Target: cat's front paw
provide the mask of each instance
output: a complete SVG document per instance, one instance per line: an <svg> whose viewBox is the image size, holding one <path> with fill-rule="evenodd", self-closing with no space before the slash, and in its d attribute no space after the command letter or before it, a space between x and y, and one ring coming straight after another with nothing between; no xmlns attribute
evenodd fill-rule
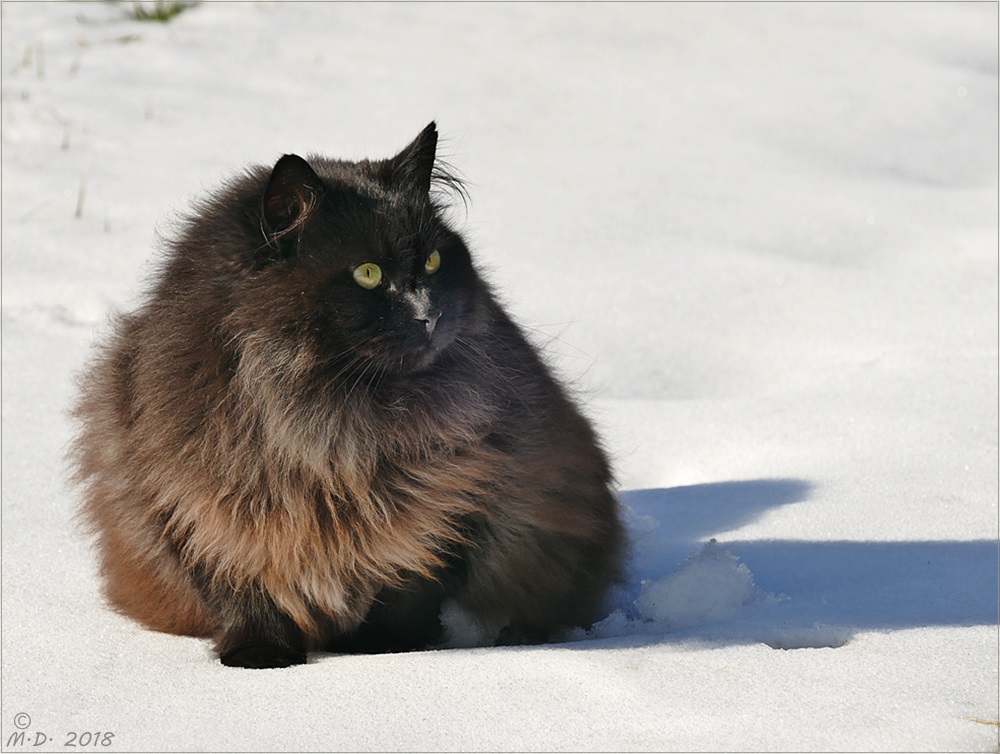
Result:
<svg viewBox="0 0 1000 754"><path fill-rule="evenodd" d="M241 646L222 654L220 658L222 664L226 666L259 669L282 668L306 663L307 659L306 653L272 645L263 644L257 645Z"/></svg>

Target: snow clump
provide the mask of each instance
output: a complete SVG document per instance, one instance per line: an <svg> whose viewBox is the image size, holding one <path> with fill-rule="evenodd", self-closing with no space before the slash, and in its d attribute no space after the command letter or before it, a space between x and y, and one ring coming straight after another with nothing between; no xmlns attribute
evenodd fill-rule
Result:
<svg viewBox="0 0 1000 754"><path fill-rule="evenodd" d="M641 595L635 600L635 605L644 619L653 621L667 628L687 627L731 617L743 606L753 602L758 594L752 573L735 555L712 539L698 551L691 554L678 569L659 579L643 581Z"/></svg>

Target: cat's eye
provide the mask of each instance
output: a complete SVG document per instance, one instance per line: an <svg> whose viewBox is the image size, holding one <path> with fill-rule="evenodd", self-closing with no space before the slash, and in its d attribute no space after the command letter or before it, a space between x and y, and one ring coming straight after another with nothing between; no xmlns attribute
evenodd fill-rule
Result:
<svg viewBox="0 0 1000 754"><path fill-rule="evenodd" d="M440 253L435 249L427 258L424 265L425 272L428 274L433 274L440 268L441 260Z"/></svg>
<svg viewBox="0 0 1000 754"><path fill-rule="evenodd" d="M363 288L371 290L379 286L382 279L382 271L380 267L373 263L364 263L354 268L353 273L353 277L356 283Z"/></svg>

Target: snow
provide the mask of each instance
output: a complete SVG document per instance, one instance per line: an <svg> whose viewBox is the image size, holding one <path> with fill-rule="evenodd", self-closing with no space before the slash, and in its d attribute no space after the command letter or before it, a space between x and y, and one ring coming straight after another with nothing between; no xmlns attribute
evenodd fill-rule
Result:
<svg viewBox="0 0 1000 754"><path fill-rule="evenodd" d="M633 602L643 618L661 624L667 629L683 627L732 618L742 607L750 604L759 598L758 591L750 571L734 554L719 546L713 538L700 551L689 556L677 570L659 579L643 581L640 596Z"/></svg>
<svg viewBox="0 0 1000 754"><path fill-rule="evenodd" d="M17 723L52 738L37 750L63 749L70 732L114 732L109 750L599 750L998 751L998 9L996 3L458 4L204 3L163 24L130 20L128 3L3 3L2 7L2 742L17 751ZM446 615L452 648L379 657L317 656L307 665L269 673L223 668L205 641L146 632L101 605L92 550L72 519L78 495L65 484L73 382L111 310L130 307L156 264L155 240L190 203L249 162L271 162L284 152L355 158L393 155L433 118L444 138L444 155L467 177L473 203L457 216L489 277L574 388L613 456L633 545L629 576L604 622L542 647L477 648L490 631L452 609Z"/></svg>

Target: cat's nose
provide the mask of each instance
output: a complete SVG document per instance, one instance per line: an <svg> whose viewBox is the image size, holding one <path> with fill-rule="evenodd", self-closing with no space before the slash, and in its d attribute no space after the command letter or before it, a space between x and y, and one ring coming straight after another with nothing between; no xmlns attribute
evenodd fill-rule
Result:
<svg viewBox="0 0 1000 754"><path fill-rule="evenodd" d="M425 315L415 318L415 321L423 322L424 323L427 335L429 338L433 333L437 323L442 313L440 310L427 311Z"/></svg>

